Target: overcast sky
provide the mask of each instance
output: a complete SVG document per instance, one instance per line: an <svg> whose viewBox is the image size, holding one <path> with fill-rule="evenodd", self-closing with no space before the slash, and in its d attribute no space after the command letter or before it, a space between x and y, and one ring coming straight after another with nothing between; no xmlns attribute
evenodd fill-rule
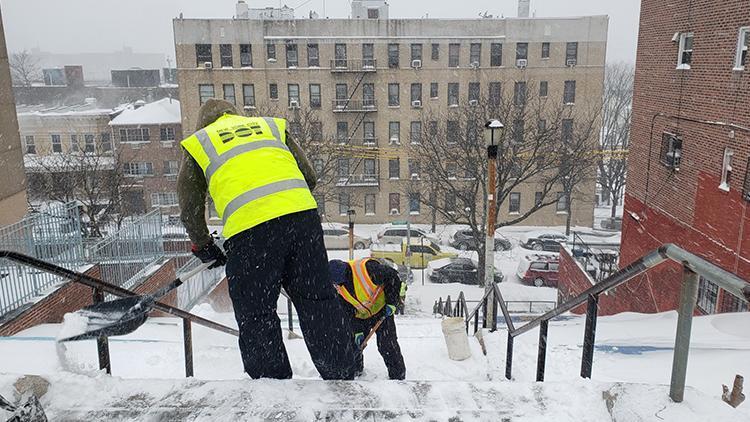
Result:
<svg viewBox="0 0 750 422"><path fill-rule="evenodd" d="M236 0L0 0L8 47L11 52L34 48L55 53L111 52L120 50L125 46L133 48L134 52L159 53L174 57L173 37L171 20L182 12L186 18L199 17L230 17L234 15ZM532 0L532 11L539 17L591 15L605 14L610 16L608 53L608 61L635 61L640 0ZM416 18L426 16L440 18L472 18L485 11L492 15L516 16L517 0L469 0L459 1L437 0L390 0L390 17ZM283 0L285 4L295 8L298 19L306 16L313 9L322 16L324 2L327 16L334 18L347 18L350 10L349 0ZM246 0L250 7L278 6L279 2L272 0Z"/></svg>

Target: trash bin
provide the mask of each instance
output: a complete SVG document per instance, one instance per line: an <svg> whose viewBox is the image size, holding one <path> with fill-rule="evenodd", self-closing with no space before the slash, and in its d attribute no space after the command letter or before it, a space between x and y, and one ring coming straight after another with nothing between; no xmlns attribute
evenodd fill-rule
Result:
<svg viewBox="0 0 750 422"><path fill-rule="evenodd" d="M469 347L468 338L465 329L465 322L463 318L457 317L452 317L450 318L445 318L442 322L442 329L446 342L449 358L453 360L459 361L467 359L472 355Z"/></svg>

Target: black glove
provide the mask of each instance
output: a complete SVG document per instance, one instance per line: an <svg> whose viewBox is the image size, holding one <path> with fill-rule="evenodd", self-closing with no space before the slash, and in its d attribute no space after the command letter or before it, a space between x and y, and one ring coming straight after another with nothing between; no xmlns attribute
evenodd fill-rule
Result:
<svg viewBox="0 0 750 422"><path fill-rule="evenodd" d="M207 268L211 269L216 268L225 265L227 261L227 257L226 256L219 246L218 246L212 241L201 249L197 249L196 245L193 244L192 253L204 263L215 262Z"/></svg>

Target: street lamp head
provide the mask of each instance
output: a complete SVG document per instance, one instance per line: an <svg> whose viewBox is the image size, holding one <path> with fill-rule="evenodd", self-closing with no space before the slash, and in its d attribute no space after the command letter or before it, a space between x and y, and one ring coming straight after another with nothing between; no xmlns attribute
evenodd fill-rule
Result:
<svg viewBox="0 0 750 422"><path fill-rule="evenodd" d="M354 223L354 221L356 213L354 209L350 209L347 211L348 221L350 223Z"/></svg>
<svg viewBox="0 0 750 422"><path fill-rule="evenodd" d="M502 137L502 133L504 129L504 125L497 119L489 120L485 125L485 142L488 152L490 158L496 158L498 146L501 141Z"/></svg>
<svg viewBox="0 0 750 422"><path fill-rule="evenodd" d="M486 128L491 129L495 129L495 130L504 128L504 126L499 120L495 119L488 121L485 125Z"/></svg>

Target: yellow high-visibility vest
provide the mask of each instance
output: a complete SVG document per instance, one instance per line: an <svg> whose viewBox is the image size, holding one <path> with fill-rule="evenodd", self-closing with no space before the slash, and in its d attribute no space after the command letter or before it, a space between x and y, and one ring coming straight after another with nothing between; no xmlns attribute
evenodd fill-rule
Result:
<svg viewBox="0 0 750 422"><path fill-rule="evenodd" d="M378 313L385 305L385 295L382 286L376 286L372 281L368 273L365 264L371 259L350 260L349 263L353 277L353 282L355 293L353 296L343 285L336 285L337 292L349 303L357 309L355 317L361 319L367 319Z"/></svg>
<svg viewBox="0 0 750 422"><path fill-rule="evenodd" d="M219 216L224 222L223 236L228 239L237 234L272 219L293 213L318 208L297 163L286 144L286 120L266 117L248 117L226 114L210 125L187 138L180 143L203 170L209 191Z"/></svg>

